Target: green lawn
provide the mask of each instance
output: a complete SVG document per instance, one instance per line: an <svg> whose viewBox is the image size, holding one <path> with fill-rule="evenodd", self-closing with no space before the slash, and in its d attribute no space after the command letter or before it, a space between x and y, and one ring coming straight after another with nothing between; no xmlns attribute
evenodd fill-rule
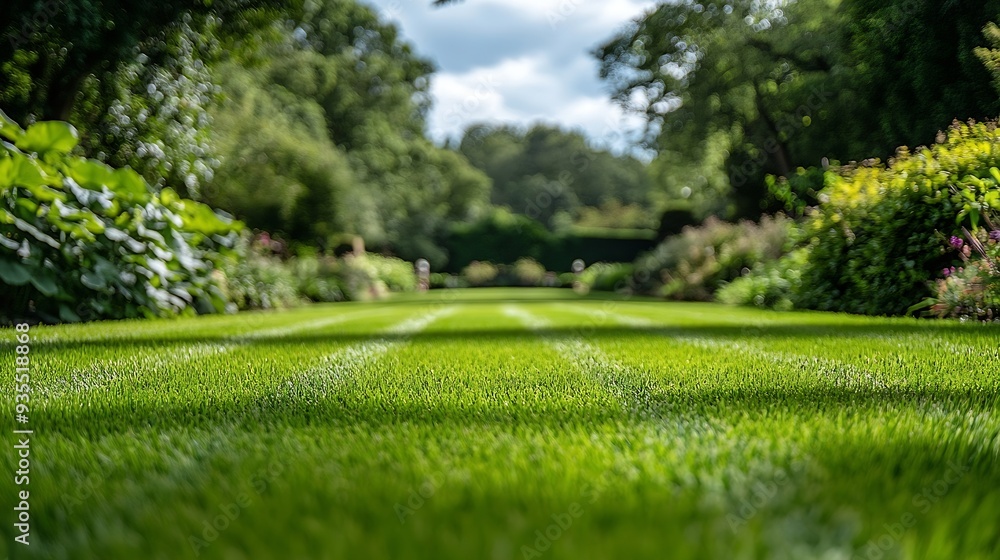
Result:
<svg viewBox="0 0 1000 560"><path fill-rule="evenodd" d="M30 547L14 544L13 510L6 506L0 558L210 559L391 558L459 559L882 558L987 559L1000 551L1000 350L1000 327L943 322L877 319L817 313L776 313L711 305L576 296L558 290L475 290L440 292L382 303L320 305L279 313L31 328ZM14 371L14 330L1 330L4 371ZM17 469L12 434L0 459L9 474ZM11 377L3 385L5 417L15 417ZM5 497L14 495L12 475L1 482Z"/></svg>

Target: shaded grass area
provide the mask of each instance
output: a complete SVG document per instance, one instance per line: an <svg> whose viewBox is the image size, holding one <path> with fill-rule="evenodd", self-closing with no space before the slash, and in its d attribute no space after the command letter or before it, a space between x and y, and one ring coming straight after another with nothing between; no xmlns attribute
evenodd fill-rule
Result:
<svg viewBox="0 0 1000 560"><path fill-rule="evenodd" d="M11 558L992 558L1000 543L994 520L1000 517L998 327L811 313L777 313L701 304L670 304L628 299L575 298L566 290L464 290L377 304L317 306L284 312L171 321L123 322L33 329L32 366L32 547L14 549L12 525L2 529ZM14 415L10 385L4 387L5 415ZM0 359L13 363L13 347L6 341ZM13 472L14 456L6 452L0 461ZM12 495L12 479L0 483Z"/></svg>

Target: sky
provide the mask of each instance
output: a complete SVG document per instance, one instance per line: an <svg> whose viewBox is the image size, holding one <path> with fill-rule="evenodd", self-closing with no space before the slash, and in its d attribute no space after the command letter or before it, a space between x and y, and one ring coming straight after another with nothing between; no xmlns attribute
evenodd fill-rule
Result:
<svg viewBox="0 0 1000 560"><path fill-rule="evenodd" d="M583 131L595 146L621 150L627 148L629 131L641 128L641 117L625 113L611 101L608 87L598 77L598 62L590 51L609 39L628 22L656 4L650 0L470 0L435 9L429 0L367 0L385 18L397 24L418 54L433 60L437 68L430 89L435 102L428 123L428 135L440 144L449 138L459 139L466 126L480 122L508 123L526 125L540 121Z"/></svg>

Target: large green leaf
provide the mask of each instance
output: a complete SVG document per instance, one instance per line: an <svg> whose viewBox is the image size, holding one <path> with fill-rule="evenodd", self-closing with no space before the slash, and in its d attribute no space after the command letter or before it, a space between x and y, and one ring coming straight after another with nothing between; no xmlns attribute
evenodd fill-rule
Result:
<svg viewBox="0 0 1000 560"><path fill-rule="evenodd" d="M84 272L80 278L83 285L92 290L102 290L106 288L107 284L105 278L97 272Z"/></svg>
<svg viewBox="0 0 1000 560"><path fill-rule="evenodd" d="M31 218L37 217L39 207L39 203L36 201L26 197L18 197L15 202L15 209L21 209L20 213L22 217Z"/></svg>
<svg viewBox="0 0 1000 560"><path fill-rule="evenodd" d="M11 119L0 109L0 136L1 136L15 142L24 134L24 130L15 122Z"/></svg>
<svg viewBox="0 0 1000 560"><path fill-rule="evenodd" d="M188 200L184 200L178 203L181 208L179 214L183 221L183 230L191 232L200 233L207 236L218 234L224 234L238 230L243 227L241 222L224 219L220 216L210 207L204 204Z"/></svg>
<svg viewBox="0 0 1000 560"><path fill-rule="evenodd" d="M84 159L77 159L68 163L66 167L67 175L75 181L82 187L89 189L100 191L103 187L118 183L115 179L114 169L104 164L97 161Z"/></svg>
<svg viewBox="0 0 1000 560"><path fill-rule="evenodd" d="M64 154L69 153L78 143L78 135L76 129L68 123L60 121L42 121L29 126L23 135L15 140L16 146L24 151L42 153L53 151Z"/></svg>
<svg viewBox="0 0 1000 560"><path fill-rule="evenodd" d="M67 322L80 322L81 319L78 314L73 311L70 307L65 304L60 304L59 309L59 317L62 321Z"/></svg>
<svg viewBox="0 0 1000 560"><path fill-rule="evenodd" d="M15 186L34 187L42 187L47 184L41 172L33 160L22 154L12 154L12 163L13 161L12 176L13 182Z"/></svg>
<svg viewBox="0 0 1000 560"><path fill-rule="evenodd" d="M108 186L115 194L132 202L146 202L149 198L149 188L144 179L136 172L130 168L126 167L115 170L112 180Z"/></svg>
<svg viewBox="0 0 1000 560"><path fill-rule="evenodd" d="M46 274L46 275L35 274L30 277L30 283L44 295L50 297L55 296L59 291L58 285L52 277Z"/></svg>
<svg viewBox="0 0 1000 560"><path fill-rule="evenodd" d="M9 285L18 286L23 285L29 281L31 277L30 271L20 263L3 259L0 259L0 280Z"/></svg>
<svg viewBox="0 0 1000 560"><path fill-rule="evenodd" d="M9 157L0 158L0 193L5 192L13 186L13 160Z"/></svg>

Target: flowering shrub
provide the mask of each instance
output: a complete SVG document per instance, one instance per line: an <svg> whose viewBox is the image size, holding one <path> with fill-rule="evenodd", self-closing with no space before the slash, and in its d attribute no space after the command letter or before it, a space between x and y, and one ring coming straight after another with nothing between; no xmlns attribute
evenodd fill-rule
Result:
<svg viewBox="0 0 1000 560"><path fill-rule="evenodd" d="M711 218L699 227L685 227L681 234L670 237L650 252L635 261L636 277L650 279L643 285L638 285L639 289L677 299L696 300L710 300L717 289L760 263L774 261L790 249L790 235L794 222L780 214L773 217L765 217L758 223L744 221L734 224Z"/></svg>
<svg viewBox="0 0 1000 560"><path fill-rule="evenodd" d="M471 286L476 287L491 286L499 273L497 266L489 262L477 261L473 261L463 269L460 276Z"/></svg>
<svg viewBox="0 0 1000 560"><path fill-rule="evenodd" d="M938 144L911 152L903 146L888 165L878 164L847 166L828 172L827 186L819 194L820 204L807 213L803 233L808 249L808 258L802 270L801 287L795 297L796 307L870 314L902 314L914 303L930 295L928 287L941 269L951 264L938 235L962 239L960 224L968 222L975 231L988 208L1000 209L1000 194L997 189L1000 173L994 169L1000 164L1000 136L994 123L965 124L956 122Z"/></svg>
<svg viewBox="0 0 1000 560"><path fill-rule="evenodd" d="M965 237L952 236L947 244L957 255L960 261L959 266L949 266L941 270L942 278L935 283L936 295L931 300L931 312L940 317L953 317L988 321L1000 319L1000 230L995 227L987 215L982 215L987 227L971 231L964 229Z"/></svg>
<svg viewBox="0 0 1000 560"><path fill-rule="evenodd" d="M537 261L531 258L523 257L515 262L510 268L509 272L513 275L513 282L521 286L539 286L543 284L546 274L546 269Z"/></svg>

